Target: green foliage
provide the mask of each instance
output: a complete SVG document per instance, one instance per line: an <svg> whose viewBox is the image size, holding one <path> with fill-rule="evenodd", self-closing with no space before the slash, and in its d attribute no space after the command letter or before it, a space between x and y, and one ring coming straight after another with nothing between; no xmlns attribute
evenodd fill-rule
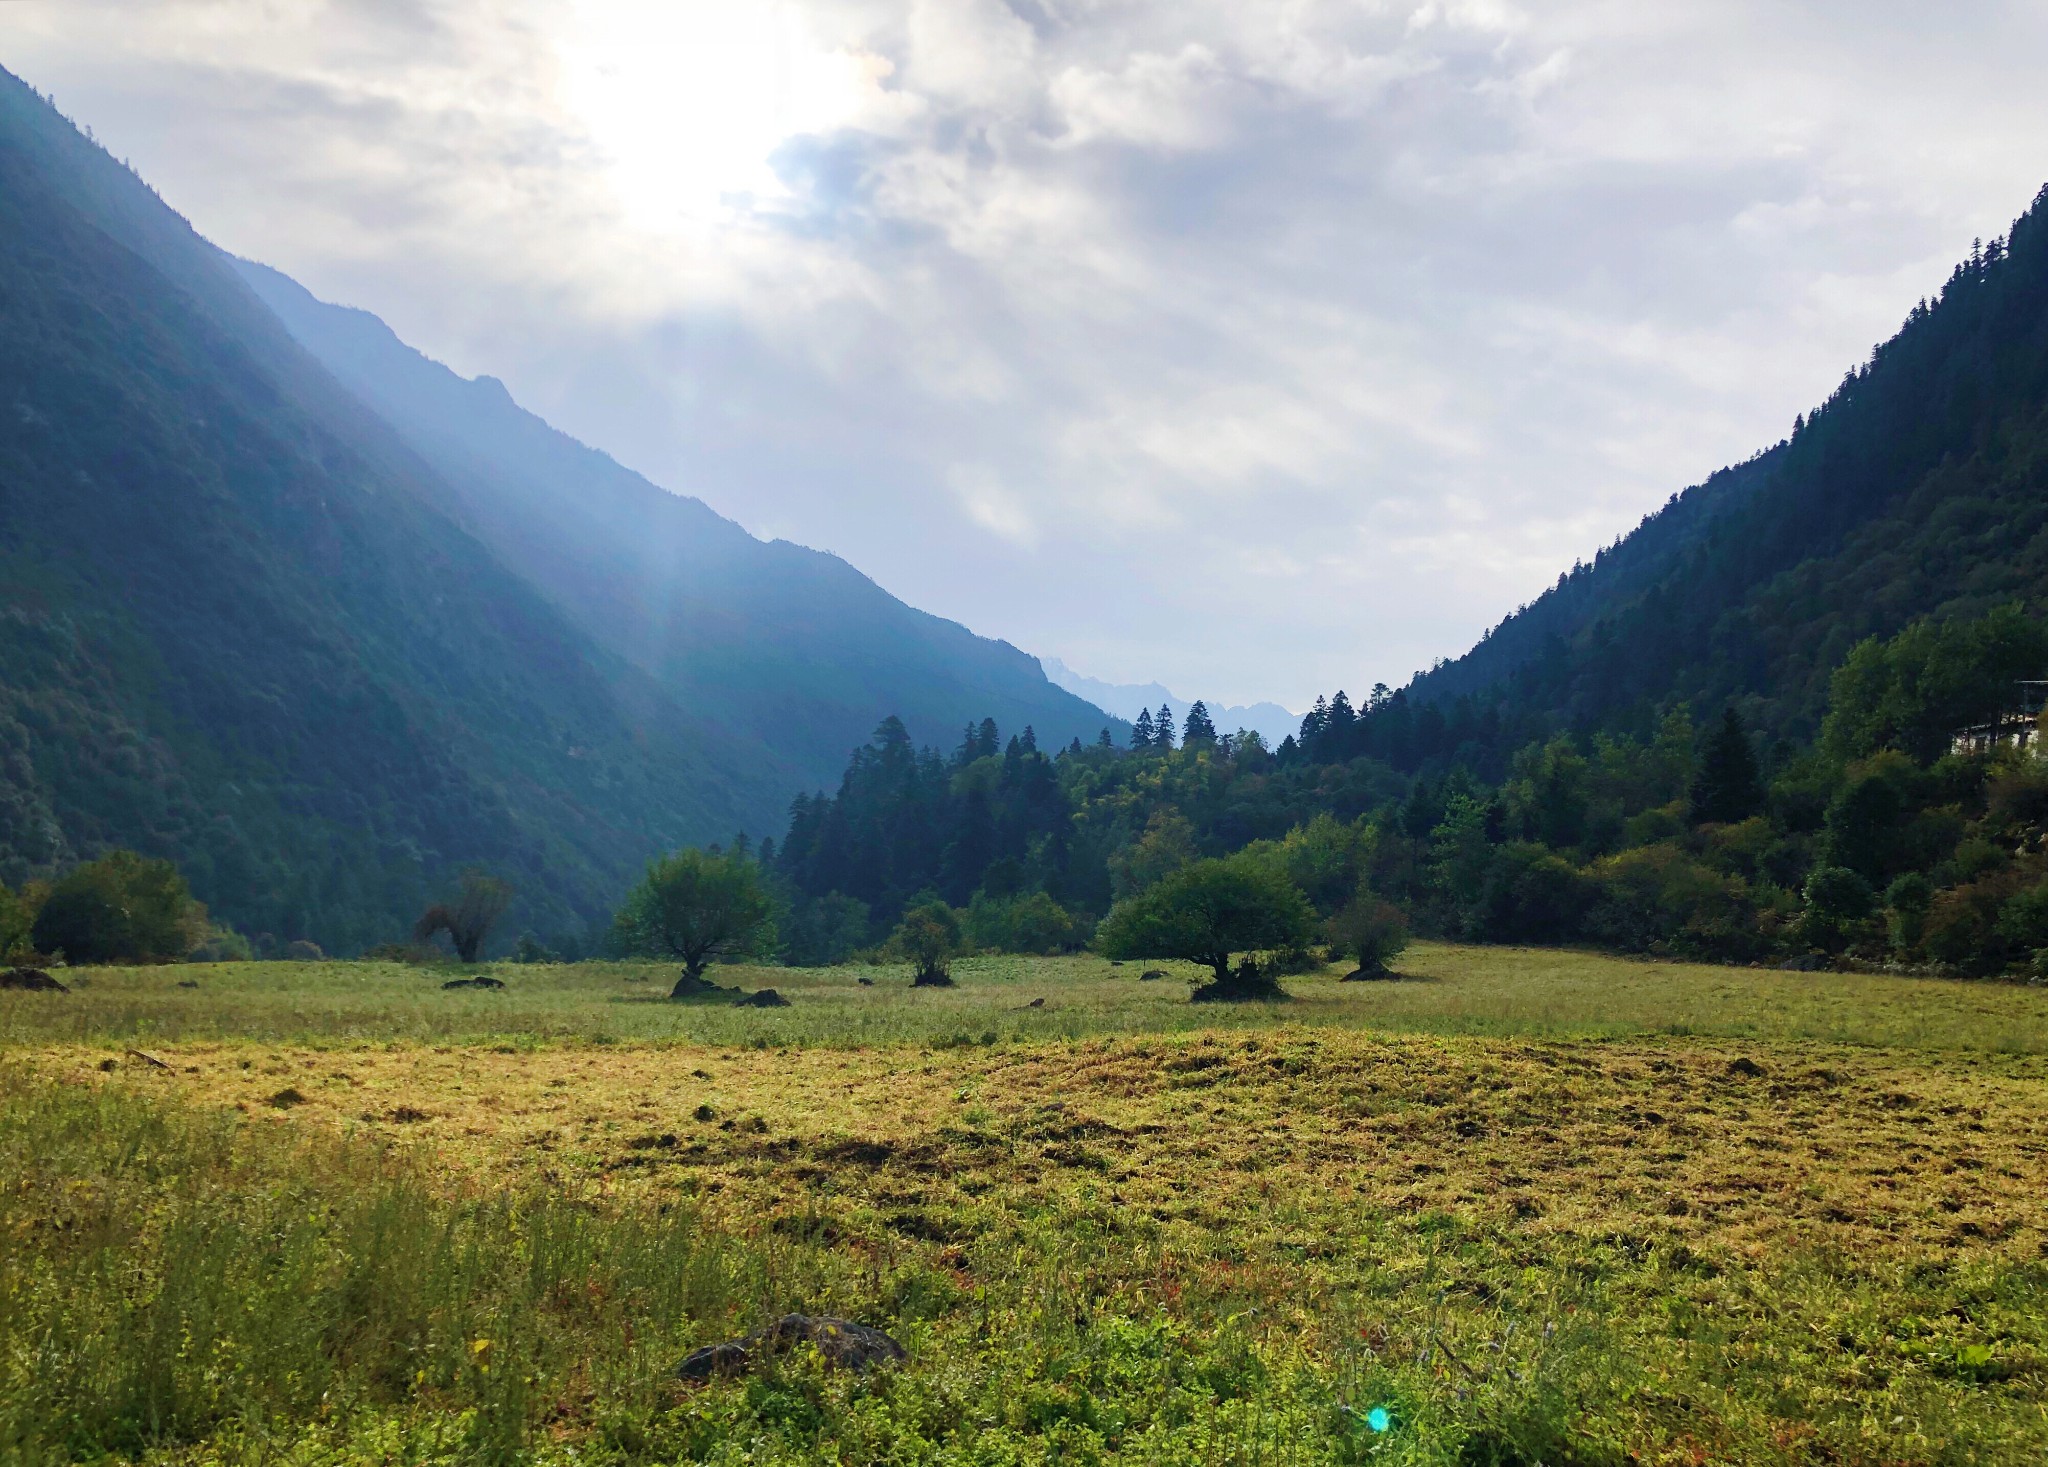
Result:
<svg viewBox="0 0 2048 1467"><path fill-rule="evenodd" d="M774 949L773 903L756 862L744 851L714 852L688 847L653 862L614 917L613 943L620 954L666 958L679 962L684 970L675 987L675 996L683 996L700 984L711 960L756 955Z"/></svg>
<svg viewBox="0 0 2048 1467"><path fill-rule="evenodd" d="M1192 824L1176 809L1169 805L1152 810L1142 835L1110 856L1108 864L1112 892L1120 899L1139 894L1198 859Z"/></svg>
<svg viewBox="0 0 2048 1467"><path fill-rule="evenodd" d="M1688 795L1693 820L1703 823L1736 823L1756 814L1762 807L1763 793L1757 763L1746 732L1732 704L1712 734L1706 739Z"/></svg>
<svg viewBox="0 0 2048 1467"><path fill-rule="evenodd" d="M781 961L795 967L828 967L842 964L869 943L870 915L866 905L837 891L798 902L779 925Z"/></svg>
<svg viewBox="0 0 2048 1467"><path fill-rule="evenodd" d="M962 915L963 938L967 947L983 951L1026 954L1052 954L1084 946L1088 934L1083 924L1042 891L998 897L978 891Z"/></svg>
<svg viewBox="0 0 2048 1467"><path fill-rule="evenodd" d="M172 961L186 956L209 932L205 909L194 902L183 878L169 860L149 860L129 851L117 851L78 867L53 884L34 921L30 939L38 951L61 954L72 964Z"/></svg>
<svg viewBox="0 0 2048 1467"><path fill-rule="evenodd" d="M1828 951L1839 950L1857 926L1870 915L1875 902L1875 894L1870 884L1861 873L1848 867L1824 865L1815 867L1808 876L1803 892L1804 910L1801 931L1805 942Z"/></svg>
<svg viewBox="0 0 2048 1467"><path fill-rule="evenodd" d="M1400 909L1376 896L1368 886L1360 885L1350 901L1323 922L1322 929L1333 958L1348 957L1355 962L1358 975L1375 976L1386 971L1392 960L1409 947L1410 937L1408 924Z"/></svg>
<svg viewBox="0 0 2048 1467"><path fill-rule="evenodd" d="M1209 966L1219 987L1229 984L1233 954L1305 947L1314 937L1314 911L1298 888L1269 862L1244 853L1229 858L1200 860L1166 876L1143 891L1116 904L1096 932L1096 949L1109 957L1186 959Z"/></svg>
<svg viewBox="0 0 2048 1467"><path fill-rule="evenodd" d="M1821 732L1821 745L1831 757L1847 762L1887 750L1899 750L1924 766L1948 751L1952 737L1960 728L1989 721L2015 706L2020 680L2040 678L2048 667L2048 640L2039 623L2012 604L1975 619L1920 620L1889 639L1867 638L1852 649L1829 683L1830 707Z"/></svg>
<svg viewBox="0 0 2048 1467"><path fill-rule="evenodd" d="M913 902L907 909L887 945L890 955L913 965L913 985L922 987L951 986L950 961L960 950L962 932L958 914L939 898L927 896Z"/></svg>
<svg viewBox="0 0 2048 1467"><path fill-rule="evenodd" d="M0 884L0 962L30 952L33 928L44 892L32 888L28 891L15 892Z"/></svg>

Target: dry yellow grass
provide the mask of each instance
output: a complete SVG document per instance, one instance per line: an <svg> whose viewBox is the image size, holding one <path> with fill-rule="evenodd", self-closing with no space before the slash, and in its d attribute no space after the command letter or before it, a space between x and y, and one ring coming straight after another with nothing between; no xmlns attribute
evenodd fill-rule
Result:
<svg viewBox="0 0 2048 1467"><path fill-rule="evenodd" d="M1204 1231L1241 1225L1240 1212L1274 1206L1343 1231L1342 1213L1440 1213L1541 1237L1626 1234L1762 1256L1782 1246L1941 1260L1991 1250L2026 1257L2048 1250L2048 1060L2006 1055L1921 1056L1838 1046L1657 1041L1549 1043L1376 1035L1290 1027L1253 1034L1203 1034L1021 1046L782 1050L681 1045L555 1047L175 1045L152 1050L170 1069L69 1045L30 1052L39 1069L81 1080L121 1079L289 1125L365 1130L431 1149L443 1165L476 1178L525 1169L579 1189L667 1189L726 1200L759 1217L831 1207L919 1235L965 1227L985 1211L1083 1204Z"/></svg>

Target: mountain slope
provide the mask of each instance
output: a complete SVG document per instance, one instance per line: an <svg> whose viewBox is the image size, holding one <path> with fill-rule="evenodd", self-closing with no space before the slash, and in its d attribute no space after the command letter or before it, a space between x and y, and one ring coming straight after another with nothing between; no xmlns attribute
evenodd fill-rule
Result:
<svg viewBox="0 0 2048 1467"><path fill-rule="evenodd" d="M991 716L1009 732L1030 724L1049 747L1120 722L1048 681L1035 658L901 603L839 558L782 541L762 542L697 500L669 493L520 408L495 378L468 380L412 350L373 314L320 302L288 277L261 265L236 260L236 269L306 349L396 428L459 496L464 524L590 635L652 676L696 714L762 746L814 788L836 783L848 752L890 714L900 715L917 740L950 745L965 722Z"/></svg>
<svg viewBox="0 0 2048 1467"><path fill-rule="evenodd" d="M0 72L0 877L12 882L119 843L176 858L215 911L244 928L345 949L388 938L466 863L490 865L521 889L524 919L544 931L574 931L601 917L632 870L656 847L770 824L794 776L732 739L695 725L650 678L597 646L455 523L460 498L296 345L208 244L17 80Z"/></svg>
<svg viewBox="0 0 2048 1467"><path fill-rule="evenodd" d="M1549 728L1641 727L1657 705L1686 699L1699 711L1733 699L1767 730L1794 737L1811 733L1822 709L1829 672L1862 637L1893 632L1917 616L1973 615L2008 600L2048 607L2048 188L2010 232L1957 267L1935 301L1918 305L1901 328L1784 442L1684 493L1498 627L1471 652L1416 679L1406 702L1452 709L1464 697L1493 708L1488 755ZM1434 753L1445 756L1458 745L1455 715ZM1468 706L1464 729L1480 729Z"/></svg>

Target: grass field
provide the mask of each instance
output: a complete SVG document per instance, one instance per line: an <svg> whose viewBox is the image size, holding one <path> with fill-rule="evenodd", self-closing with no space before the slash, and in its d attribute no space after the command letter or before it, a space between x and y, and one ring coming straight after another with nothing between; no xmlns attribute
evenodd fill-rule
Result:
<svg viewBox="0 0 2048 1467"><path fill-rule="evenodd" d="M88 971L72 995L0 995L0 1449L8 1460L730 1462L2033 1463L2048 1460L2048 1001L2043 989L1626 962L1574 953L1422 946L1397 984L1292 978L1293 1004L1230 1011L1188 1005L1184 973L1156 983L1093 958L974 960L954 990L910 992L902 970L719 970L720 981L788 995L786 1010L659 1002L671 974L627 966L501 969L504 993L441 992L436 974L364 963ZM692 1388L672 1378L685 1351L793 1308L843 1314L890 1329L912 1352L905 1368L861 1379L794 1356L757 1378Z"/></svg>

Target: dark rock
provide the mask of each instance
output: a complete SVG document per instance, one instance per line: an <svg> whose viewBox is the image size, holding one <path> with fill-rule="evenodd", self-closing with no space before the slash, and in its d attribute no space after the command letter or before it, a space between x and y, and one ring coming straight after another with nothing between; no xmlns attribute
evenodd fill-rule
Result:
<svg viewBox="0 0 2048 1467"><path fill-rule="evenodd" d="M742 1007L771 1008L790 1006L790 1001L783 997L773 987L748 994L743 994L735 1000L735 1006Z"/></svg>
<svg viewBox="0 0 2048 1467"><path fill-rule="evenodd" d="M830 1365L858 1371L880 1364L897 1363L908 1358L904 1349L884 1332L843 1319L790 1313L753 1334L698 1349L685 1358L676 1372L683 1380L698 1381L747 1373L765 1360L807 1342L815 1346Z"/></svg>
<svg viewBox="0 0 2048 1467"><path fill-rule="evenodd" d="M870 977L862 976L857 979L858 985L864 987L873 987L875 980Z"/></svg>
<svg viewBox="0 0 2048 1467"><path fill-rule="evenodd" d="M68 987L41 969L22 967L0 973L0 990L41 991L69 993Z"/></svg>
<svg viewBox="0 0 2048 1467"><path fill-rule="evenodd" d="M1141 973L1140 982L1163 981L1168 976L1163 970L1155 969L1148 969Z"/></svg>
<svg viewBox="0 0 2048 1467"><path fill-rule="evenodd" d="M1749 1057L1741 1056L1730 1062L1727 1068L1728 1073L1748 1078L1759 1078L1766 1074L1765 1068Z"/></svg>
<svg viewBox="0 0 2048 1467"><path fill-rule="evenodd" d="M287 1087L268 1097L267 1103L276 1108L287 1109L305 1103L307 1098L294 1087Z"/></svg>
<svg viewBox="0 0 2048 1467"><path fill-rule="evenodd" d="M479 975L471 978L446 981L441 987L445 990L475 989L482 990L501 990L505 988L504 982L493 977Z"/></svg>
<svg viewBox="0 0 2048 1467"><path fill-rule="evenodd" d="M1345 982L1355 982L1389 980L1400 976L1382 963L1369 968L1362 966L1345 975L1340 981Z"/></svg>

